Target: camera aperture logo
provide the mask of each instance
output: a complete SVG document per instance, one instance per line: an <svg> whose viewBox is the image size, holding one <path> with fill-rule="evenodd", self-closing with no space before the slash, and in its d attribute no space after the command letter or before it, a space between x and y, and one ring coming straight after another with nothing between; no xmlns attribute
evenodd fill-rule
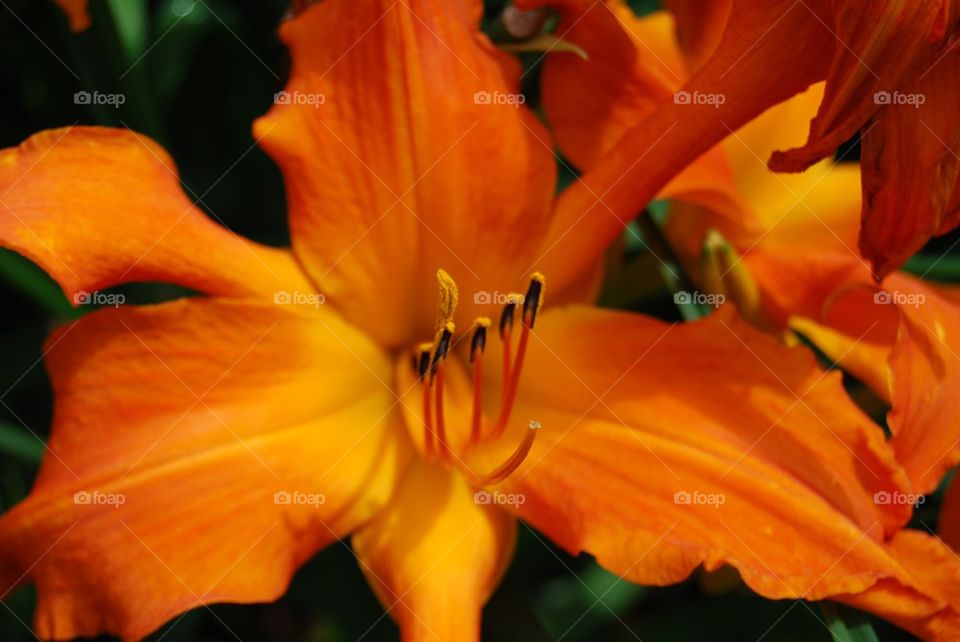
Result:
<svg viewBox="0 0 960 642"><path fill-rule="evenodd" d="M308 493L297 491L292 492L284 491L278 491L273 494L273 503L276 505L301 506L306 506L316 508L325 503L326 499L324 494L320 493Z"/></svg>
<svg viewBox="0 0 960 642"><path fill-rule="evenodd" d="M325 303L325 295L318 293L305 293L297 291L279 291L274 294L274 303L277 305L306 305L318 308Z"/></svg>
<svg viewBox="0 0 960 642"><path fill-rule="evenodd" d="M523 294L515 293L502 293L498 291L491 292L485 291L478 291L474 293L474 303L478 305L496 305L501 306L512 303L518 306L522 306L525 298Z"/></svg>
<svg viewBox="0 0 960 642"><path fill-rule="evenodd" d="M525 504L526 499L524 494L516 493L505 493L497 491L493 492L481 490L474 493L474 504L480 505L514 506L516 509Z"/></svg>
<svg viewBox="0 0 960 642"><path fill-rule="evenodd" d="M78 491L74 493L73 502L76 505L101 506L110 506L114 508L118 508L125 503L126 499L124 494L120 493L106 493L98 491Z"/></svg>
<svg viewBox="0 0 960 642"><path fill-rule="evenodd" d="M887 491L879 491L874 493L873 500L875 505L911 505L917 508L925 502L925 496L921 494L905 493L898 491L891 492Z"/></svg>
<svg viewBox="0 0 960 642"><path fill-rule="evenodd" d="M917 109L926 102L926 96L923 94L909 94L896 91L892 92L882 91L874 93L874 104L884 106L911 106Z"/></svg>
<svg viewBox="0 0 960 642"><path fill-rule="evenodd" d="M80 90L74 94L74 104L81 105L106 105L118 108L125 103L126 99L124 94L120 93L104 93L97 91L89 92Z"/></svg>
<svg viewBox="0 0 960 642"><path fill-rule="evenodd" d="M718 109L722 105L726 103L726 98L724 94L718 93L706 93L697 91L691 92L681 90L674 93L674 103L678 105L708 105Z"/></svg>
<svg viewBox="0 0 960 642"><path fill-rule="evenodd" d="M926 299L925 295L921 293L903 293L896 291L890 291L882 290L874 293L874 303L880 305L891 305L910 306L918 308L925 303Z"/></svg>
<svg viewBox="0 0 960 642"><path fill-rule="evenodd" d="M82 291L77 291L72 298L75 305L93 305L118 307L126 302L125 295L118 293L107 293L96 291L92 292Z"/></svg>
<svg viewBox="0 0 960 642"><path fill-rule="evenodd" d="M520 93L508 93L497 91L491 92L482 90L474 93L473 100L474 104L479 105L508 105L517 108L526 103L526 96Z"/></svg>
<svg viewBox="0 0 960 642"><path fill-rule="evenodd" d="M717 509L724 504L726 500L725 494L719 493L705 493L697 491L692 492L684 491L679 491L674 494L673 500L674 504L679 505L711 506Z"/></svg>
<svg viewBox="0 0 960 642"><path fill-rule="evenodd" d="M679 291L674 294L674 303L677 305L706 305L718 308L725 303L726 299L725 295L721 294L708 294L697 291L691 292L683 291Z"/></svg>
<svg viewBox="0 0 960 642"><path fill-rule="evenodd" d="M296 91L290 92L284 90L274 93L274 103L277 105L304 105L318 108L326 102L326 98L324 94L320 93L309 93Z"/></svg>

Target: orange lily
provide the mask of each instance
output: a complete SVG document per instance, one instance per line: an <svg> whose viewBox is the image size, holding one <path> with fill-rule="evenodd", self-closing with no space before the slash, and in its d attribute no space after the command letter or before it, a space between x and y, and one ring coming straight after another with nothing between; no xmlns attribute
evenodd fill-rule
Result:
<svg viewBox="0 0 960 642"><path fill-rule="evenodd" d="M509 560L519 517L572 553L588 551L605 567L632 581L668 585L697 569L733 565L752 589L769 598L834 599L862 606L932 640L960 633L954 559L935 539L904 530L909 506L874 501L878 493L905 494L910 485L882 434L844 395L838 374L822 372L808 352L787 347L725 314L681 326L591 307L605 236L568 233L595 208L618 226L633 215L636 198L617 179L633 176L638 140L628 137L555 201L555 164L543 126L518 101L519 67L477 31L480 3L422 0L397 3L325 0L285 24L280 31L294 58L284 98L253 127L257 138L282 168L287 189L293 250L267 249L208 221L183 195L170 157L151 141L127 131L83 127L43 132L0 154L0 242L44 266L70 297L129 281L166 281L205 295L153 306L100 310L56 331L44 350L56 398L49 451L30 496L0 518L0 587L37 584L36 632L57 639L108 632L136 640L184 610L215 602L257 602L278 598L297 567L322 547L349 535L370 584L408 639L478 640L480 612ZM486 351L489 301L534 271L549 275L552 306L542 307L544 278L535 272L514 329L515 303L506 303L498 349Z"/></svg>
<svg viewBox="0 0 960 642"><path fill-rule="evenodd" d="M724 168L711 174L713 182L663 191L660 196L677 198L667 231L690 271L707 290L716 287L701 270L701 255L710 229L720 231L737 252L746 254L744 266L726 265L726 277L736 277L746 265L760 297L745 303L762 309L743 310L752 320L766 327L803 329L804 334L815 333L818 346L867 383L894 408L888 419L894 436L892 443L918 492L932 492L948 470L960 460L960 409L949 390L960 383L960 327L955 323L957 291L896 273L877 285L868 266L855 250L861 199L859 170L851 165L822 161L803 173L784 176L773 175L762 163L774 150L802 143L802 128L822 103L825 87L817 86L771 110L696 161ZM621 67L627 57L622 51L605 60L585 62L568 55L549 60L545 73L554 86L577 87L576 93L597 95L588 118L570 119L570 108L558 97L544 91L546 111L561 128L556 134L563 150L582 167L589 167L634 123L656 109L655 98L679 89L698 60L671 45L671 17L663 12L640 21L621 9L617 17L628 26L639 54L632 58L634 74L620 77L597 72L596 66ZM577 43L580 30L597 34L597 24L606 19L600 10L585 17L568 37ZM702 52L716 36L707 32L699 42L687 40L688 49ZM663 85L652 90L649 77L658 70Z"/></svg>
<svg viewBox="0 0 960 642"><path fill-rule="evenodd" d="M638 125L649 141L659 140L657 161L676 171L770 107L825 79L826 89L807 142L796 150L773 153L769 166L778 171L798 172L833 153L838 146L862 129L863 207L859 246L879 279L895 270L932 236L945 233L960 225L957 184L960 173L960 128L954 115L960 110L960 90L955 82L960 54L955 46L958 9L954 0L911 2L888 0L866 3L855 0L815 0L810 2L735 0L706 3L695 0L672 0L669 4L680 18L679 32L689 54L688 70L693 71L681 90L692 96L722 96L723 104L663 104ZM570 0L567 25L575 22L577 12L589 11L589 3ZM682 121L686 126L668 131L670 124Z"/></svg>

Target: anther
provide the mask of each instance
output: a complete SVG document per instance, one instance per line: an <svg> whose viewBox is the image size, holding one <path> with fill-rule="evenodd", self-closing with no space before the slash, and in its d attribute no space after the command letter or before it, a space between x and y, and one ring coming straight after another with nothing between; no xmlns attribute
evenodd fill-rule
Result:
<svg viewBox="0 0 960 642"><path fill-rule="evenodd" d="M523 302L523 323L531 328L533 327L537 313L542 304L544 293L545 278L541 273L537 272L532 275L531 282Z"/></svg>
<svg viewBox="0 0 960 642"><path fill-rule="evenodd" d="M490 325L490 319L483 317L476 319L474 332L471 341L469 362L473 363L477 355L482 355L485 349L486 343L487 329Z"/></svg>
<svg viewBox="0 0 960 642"><path fill-rule="evenodd" d="M449 273L442 269L438 269L436 275L438 283L438 296L437 327L440 328L452 320L459 301L459 297L457 285Z"/></svg>
<svg viewBox="0 0 960 642"><path fill-rule="evenodd" d="M501 340L506 340L512 329L514 320L516 304L512 296L505 305L502 311L499 322L499 333Z"/></svg>
<svg viewBox="0 0 960 642"><path fill-rule="evenodd" d="M420 346L420 352L418 360L416 362L416 367L418 374L418 376L421 380L425 378L429 370L430 366L432 344L427 343Z"/></svg>
<svg viewBox="0 0 960 642"><path fill-rule="evenodd" d="M436 347L433 353L433 358L431 366L431 373L435 374L439 364L447 355L455 327L453 323L448 321L444 325L440 330L438 338L436 342Z"/></svg>

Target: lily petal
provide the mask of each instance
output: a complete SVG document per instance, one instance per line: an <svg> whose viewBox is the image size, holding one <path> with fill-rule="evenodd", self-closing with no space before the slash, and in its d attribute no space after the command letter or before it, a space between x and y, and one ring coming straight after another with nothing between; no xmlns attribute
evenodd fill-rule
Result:
<svg viewBox="0 0 960 642"><path fill-rule="evenodd" d="M557 173L547 133L519 96L519 65L515 59L499 51L478 30L480 1L413 0L409 2L330 0L311 6L279 30L293 57L293 68L281 102L255 124L256 136L280 166L286 181L294 250L314 280L348 318L368 330L382 345L399 346L433 334L434 269L443 265L465 292L514 290L516 281L530 272L529 263L547 225ZM473 297L463 297L461 311L466 325L475 313ZM358 291L378 293L376 297L355 297Z"/></svg>
<svg viewBox="0 0 960 642"><path fill-rule="evenodd" d="M217 295L272 297L278 290L314 291L289 252L255 244L212 222L192 205L181 189L176 169L166 152L151 140L127 130L92 127L74 127L35 134L17 147L0 151L0 245L25 255L50 274L74 303L86 292L135 281L162 281Z"/></svg>
<svg viewBox="0 0 960 642"><path fill-rule="evenodd" d="M721 314L694 324L671 326L635 315L572 307L543 314L524 369L536 375L524 378L516 415L540 421L542 434L525 463L504 485L504 491L525 494L521 515L569 552L590 551L600 564L631 580L652 585L682 581L699 565L712 570L726 563L736 567L749 586L765 597L819 599L863 591L886 579L911 594L923 616L943 608L939 594L903 566L883 543L883 532L900 528L911 507L876 499L878 493L904 493L906 481L879 429L844 396L838 373L822 373L806 350L785 348L774 339ZM902 613L873 604L874 611L904 626L912 626Z"/></svg>
<svg viewBox="0 0 960 642"><path fill-rule="evenodd" d="M357 532L352 541L363 571L381 602L399 624L404 640L412 642L421 640L480 641L481 609L498 583L513 554L516 535L516 520L498 506L476 501L474 491L462 476L439 466L418 461L412 466L394 501L371 522Z"/></svg>
<svg viewBox="0 0 960 642"><path fill-rule="evenodd" d="M960 73L960 49L946 54L891 96L891 100L912 100L915 104L892 104L882 107L864 133L861 152L865 200L860 248L880 277L890 273L904 263L933 236L948 232L960 224L960 126L956 119L960 109L960 86L954 81Z"/></svg>
<svg viewBox="0 0 960 642"><path fill-rule="evenodd" d="M0 518L0 578L3 594L25 580L37 584L36 632L42 639L85 637L105 632L138 640L178 613L212 602L266 602L281 596L293 572L320 548L355 529L387 502L411 452L397 414L391 411L390 362L377 347L331 313L262 304L192 298L152 307L100 311L60 330L50 340L46 352L56 400L48 454L30 496Z"/></svg>
<svg viewBox="0 0 960 642"><path fill-rule="evenodd" d="M937 530L940 537L955 551L960 552L960 484L954 479L950 484L944 496L938 521Z"/></svg>

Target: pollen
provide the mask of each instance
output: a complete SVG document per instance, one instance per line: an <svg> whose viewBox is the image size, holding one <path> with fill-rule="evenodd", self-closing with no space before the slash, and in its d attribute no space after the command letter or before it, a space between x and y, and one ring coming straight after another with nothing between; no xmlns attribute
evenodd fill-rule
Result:
<svg viewBox="0 0 960 642"><path fill-rule="evenodd" d="M438 283L439 295L437 317L437 325L439 329L452 320L459 302L459 293L456 283L449 273L442 269L438 269L436 274Z"/></svg>

